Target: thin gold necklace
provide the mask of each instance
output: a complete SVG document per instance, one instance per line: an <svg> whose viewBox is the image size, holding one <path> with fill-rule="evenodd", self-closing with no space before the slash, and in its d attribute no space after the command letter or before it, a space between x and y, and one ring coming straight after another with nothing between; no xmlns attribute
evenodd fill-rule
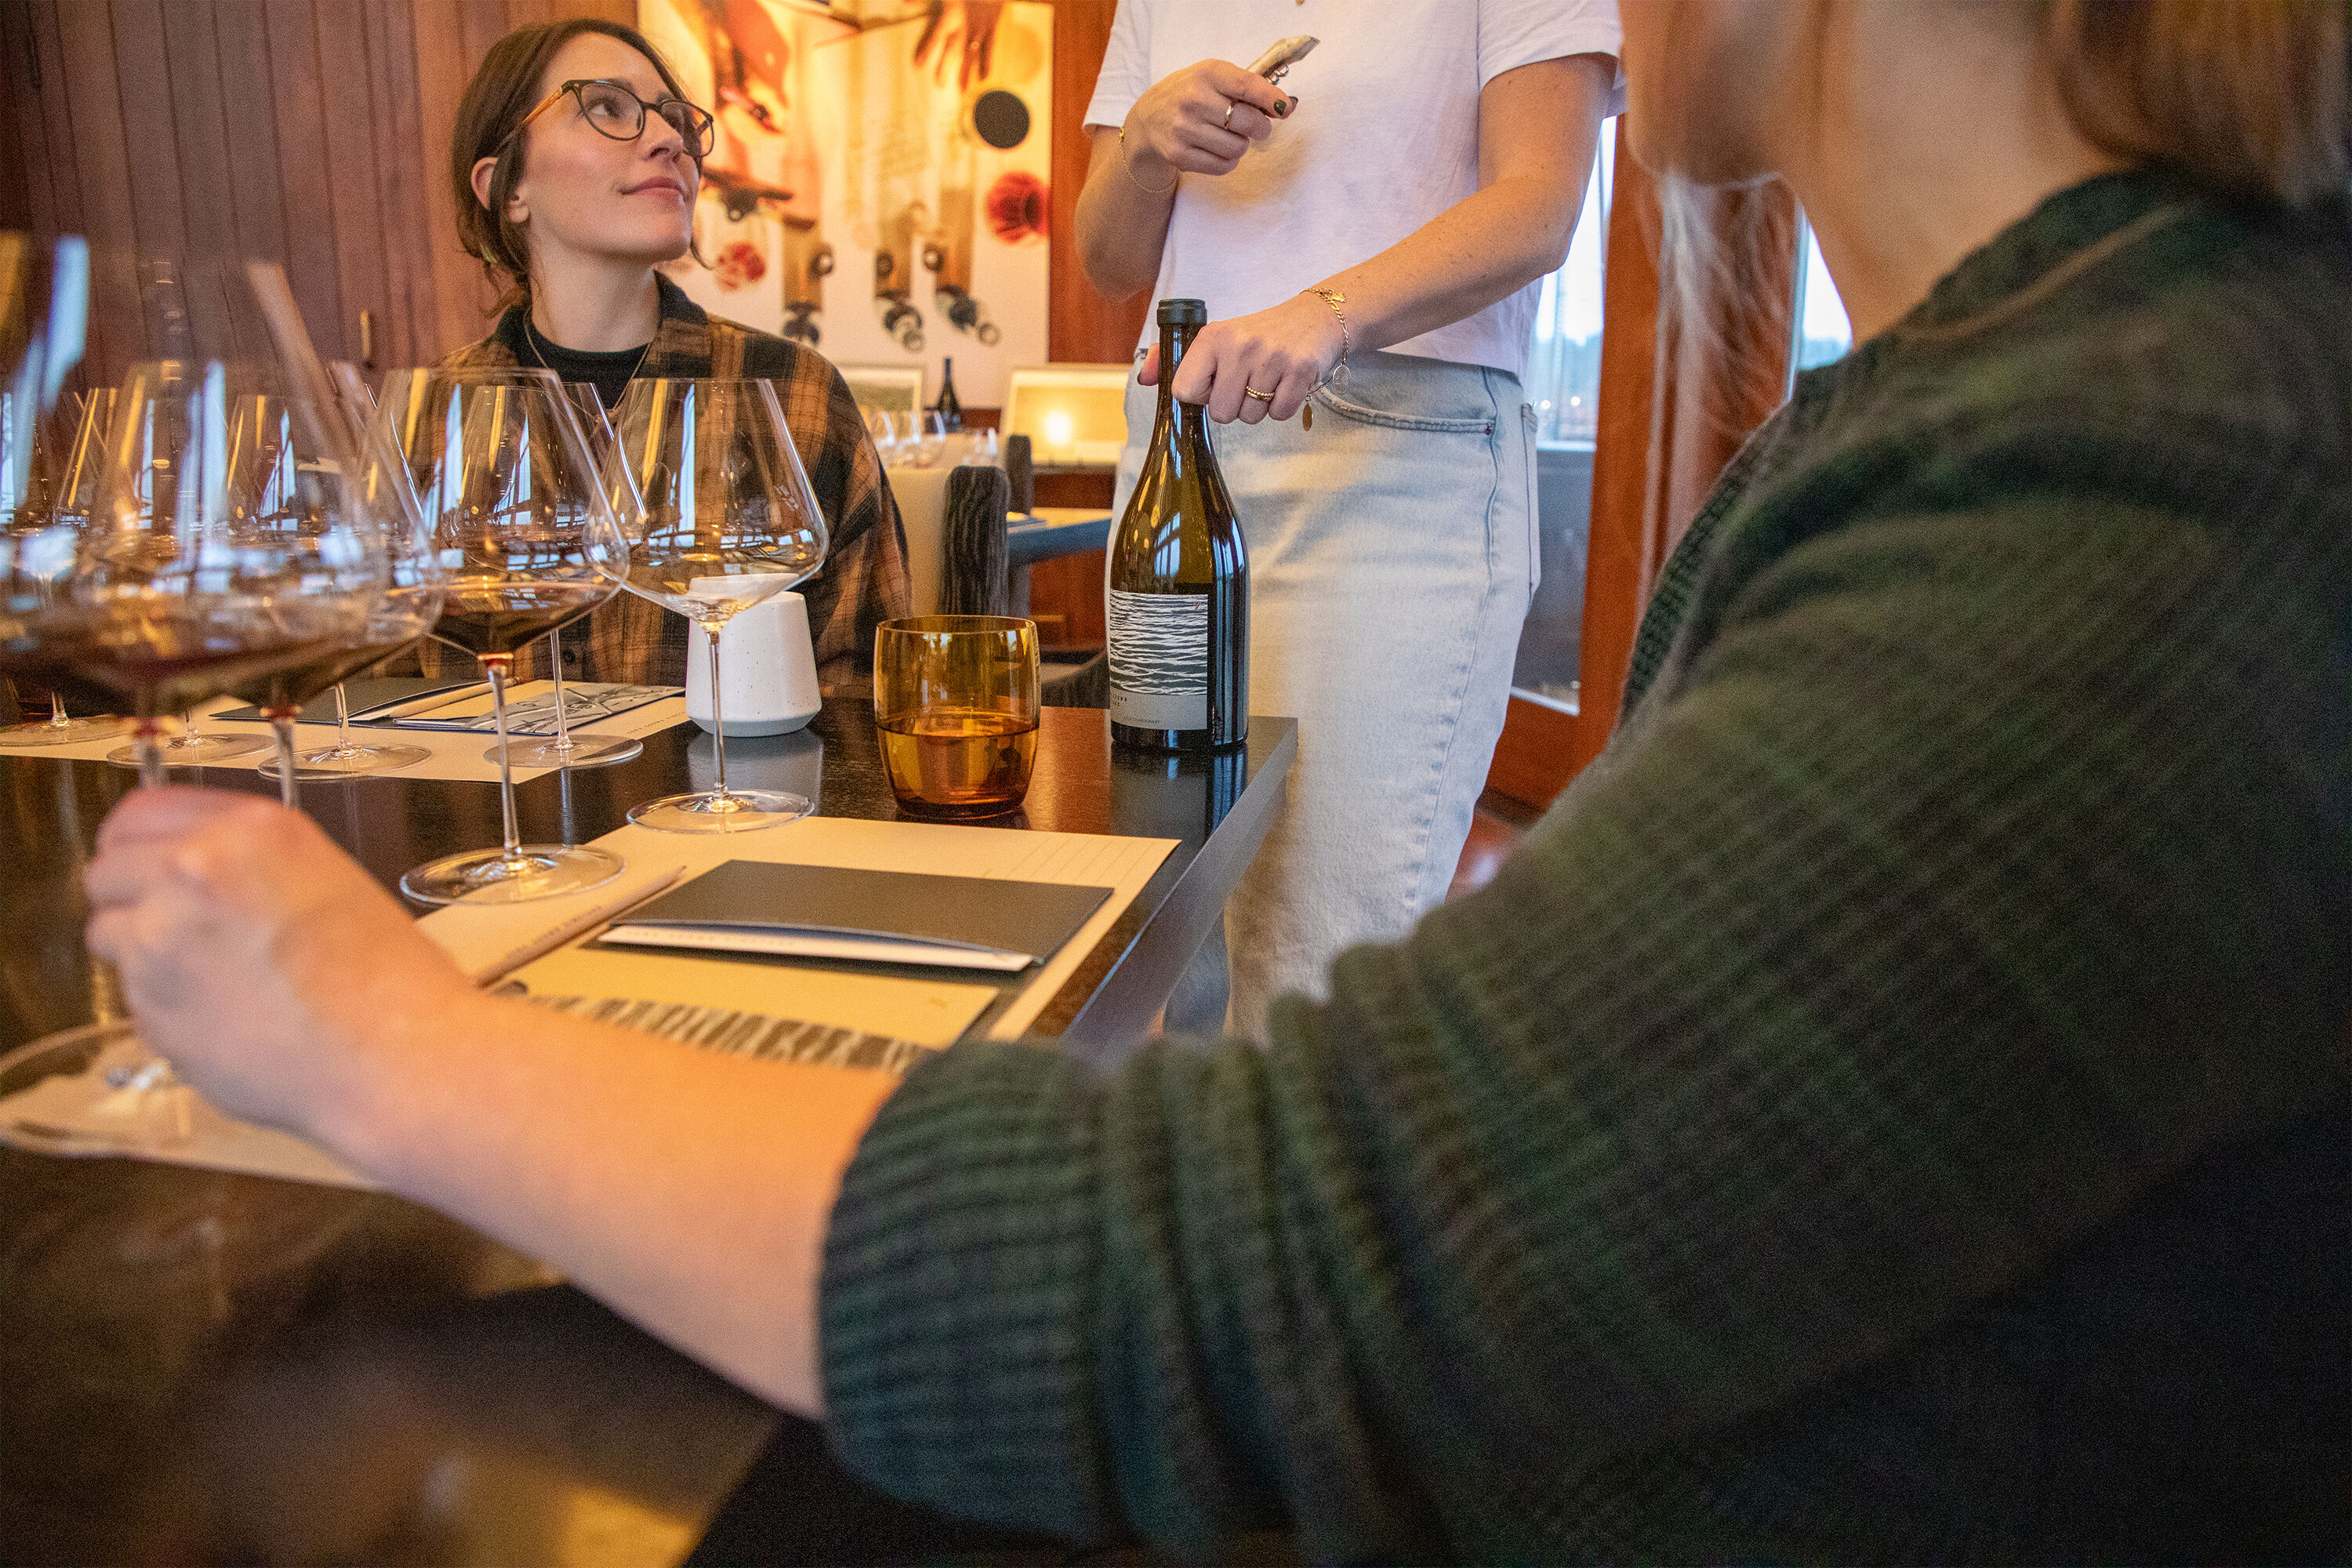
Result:
<svg viewBox="0 0 2352 1568"><path fill-rule="evenodd" d="M527 316L526 322L526 346L540 367L552 372L552 367L547 363L538 345L539 335L535 324ZM650 338L640 349L625 380L634 379L641 369L654 340Z"/></svg>

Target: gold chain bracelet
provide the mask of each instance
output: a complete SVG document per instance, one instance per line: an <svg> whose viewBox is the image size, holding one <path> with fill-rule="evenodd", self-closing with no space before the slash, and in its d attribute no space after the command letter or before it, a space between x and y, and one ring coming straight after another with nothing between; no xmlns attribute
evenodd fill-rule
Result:
<svg viewBox="0 0 2352 1568"><path fill-rule="evenodd" d="M1344 373L1347 368L1349 351L1350 338L1347 318L1344 310L1345 296L1335 290L1320 287L1312 287L1301 291L1319 298L1330 308L1338 321L1342 335L1342 353L1333 373L1334 377ZM1326 377L1327 383L1333 378Z"/></svg>
<svg viewBox="0 0 2352 1568"><path fill-rule="evenodd" d="M1181 170L1176 171L1176 177L1168 187L1155 188L1144 184L1133 174L1131 166L1125 156L1126 130L1123 124L1118 128L1118 135L1121 148L1122 171L1135 187L1150 195L1158 195L1171 194L1181 184Z"/></svg>

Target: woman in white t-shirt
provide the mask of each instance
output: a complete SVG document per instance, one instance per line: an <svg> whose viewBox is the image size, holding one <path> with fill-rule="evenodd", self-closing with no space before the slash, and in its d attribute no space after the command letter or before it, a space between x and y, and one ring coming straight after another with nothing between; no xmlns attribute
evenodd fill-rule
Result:
<svg viewBox="0 0 2352 1568"><path fill-rule="evenodd" d="M1613 0L1121 0L1087 120L1093 156L1076 218L1087 275L1107 296L1201 297L1212 317L1178 371L1176 395L1222 422L1217 453L1249 545L1252 584L1251 710L1300 721L1299 753L1285 812L1226 910L1232 1030L1262 1038L1267 1004L1284 991L1318 989L1332 958L1349 943L1398 938L1447 888L1504 720L1517 637L1537 573L1533 417L1519 387L1539 279L1563 262L1613 88L1620 32ZM1151 424L1158 355L1139 344L1117 503L1123 508ZM1320 42L1277 86L1243 68L1279 38L1305 32ZM1215 1025L1199 963L1171 1023Z"/></svg>

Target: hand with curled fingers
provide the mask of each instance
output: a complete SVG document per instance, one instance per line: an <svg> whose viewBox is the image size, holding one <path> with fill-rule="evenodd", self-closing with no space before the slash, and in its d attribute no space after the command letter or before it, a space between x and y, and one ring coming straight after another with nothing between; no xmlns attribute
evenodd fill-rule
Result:
<svg viewBox="0 0 2352 1568"><path fill-rule="evenodd" d="M125 796L102 826L85 879L93 911L87 931L90 950L114 963L144 1041L220 1110L247 1120L287 1128L336 1148L336 1119L362 1103L389 1056L434 1041L457 1047L464 1035L457 1016L481 1000L450 959L419 931L397 903L305 816L254 795L167 786Z"/></svg>
<svg viewBox="0 0 2352 1568"><path fill-rule="evenodd" d="M1339 362L1343 345L1340 328L1329 307L1314 295L1302 294L1263 311L1207 324L1195 335L1178 369L1172 392L1180 403L1205 405L1212 420L1254 425L1268 417L1283 421L1292 417ZM1149 351L1138 378L1146 385L1157 385L1159 373L1158 348Z"/></svg>
<svg viewBox="0 0 2352 1568"><path fill-rule="evenodd" d="M1264 78L1223 60L1204 60L1172 73L1146 90L1130 110L1120 136L1131 177L1147 185L1173 187L1178 174L1221 175L1233 172L1252 145L1270 137L1276 120L1288 116L1297 100Z"/></svg>

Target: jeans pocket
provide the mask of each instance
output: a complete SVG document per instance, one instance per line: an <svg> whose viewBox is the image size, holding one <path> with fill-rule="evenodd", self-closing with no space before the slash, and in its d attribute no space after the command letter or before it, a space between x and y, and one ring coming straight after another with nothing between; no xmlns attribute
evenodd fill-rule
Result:
<svg viewBox="0 0 2352 1568"><path fill-rule="evenodd" d="M1494 422L1489 416L1442 417L1379 408L1340 395L1331 383L1314 390L1311 397L1336 417L1370 427L1444 434L1459 434L1492 437Z"/></svg>

